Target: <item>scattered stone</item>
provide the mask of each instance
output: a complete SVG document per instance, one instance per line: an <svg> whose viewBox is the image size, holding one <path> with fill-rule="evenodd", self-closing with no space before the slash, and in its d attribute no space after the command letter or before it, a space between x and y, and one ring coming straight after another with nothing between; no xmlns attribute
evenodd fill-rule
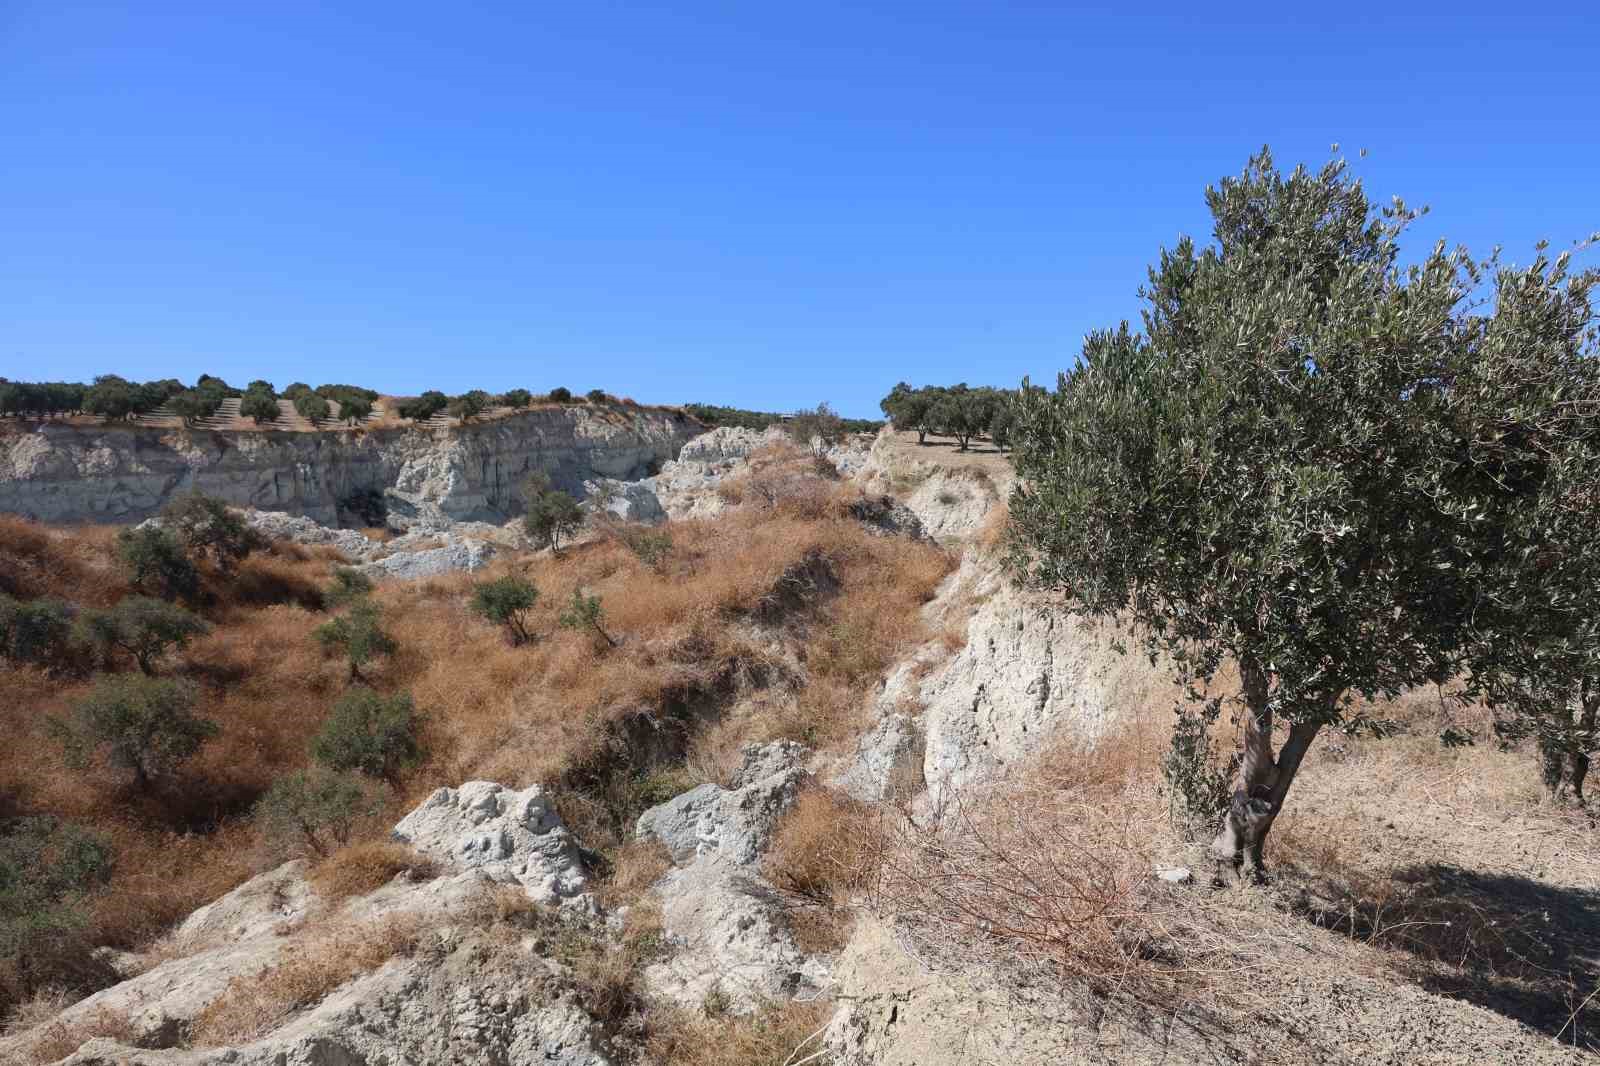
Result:
<svg viewBox="0 0 1600 1066"><path fill-rule="evenodd" d="M1168 868L1158 868L1155 875L1162 881L1173 884L1187 884L1193 881L1192 871L1186 867L1172 867Z"/></svg>

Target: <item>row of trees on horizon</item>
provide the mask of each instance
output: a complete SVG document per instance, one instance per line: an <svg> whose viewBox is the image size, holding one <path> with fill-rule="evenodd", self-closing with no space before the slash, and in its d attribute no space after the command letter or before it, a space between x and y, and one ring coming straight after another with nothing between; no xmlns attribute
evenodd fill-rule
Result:
<svg viewBox="0 0 1600 1066"><path fill-rule="evenodd" d="M354 426L372 416L380 394L374 390L347 384L325 384L314 387L298 381L279 391L268 381L256 379L240 390L219 377L202 374L192 387L172 378L138 383L113 375L101 375L88 385L80 382L25 382L0 378L0 417L43 418L90 414L111 421L126 421L165 409L191 426L216 415L227 398L239 398L241 416L252 419L258 426L272 425L281 417L280 399L290 401L296 413L315 425L334 417L334 404L338 405L338 420ZM536 403L635 404L630 400L617 398L601 389L593 389L580 398L563 386L540 395L519 387L497 395L478 388L453 397L435 389L397 404L396 415L418 423L443 413L467 422L498 406L520 411Z"/></svg>

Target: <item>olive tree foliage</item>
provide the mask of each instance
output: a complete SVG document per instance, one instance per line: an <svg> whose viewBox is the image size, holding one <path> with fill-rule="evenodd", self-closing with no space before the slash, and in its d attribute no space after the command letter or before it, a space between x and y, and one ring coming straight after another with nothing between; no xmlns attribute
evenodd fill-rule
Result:
<svg viewBox="0 0 1600 1066"><path fill-rule="evenodd" d="M221 500L196 491L178 496L166 505L161 514L163 526L171 531L190 553L209 557L219 570L226 573L251 553L266 546L266 539L246 522L242 514L231 509Z"/></svg>
<svg viewBox="0 0 1600 1066"><path fill-rule="evenodd" d="M1572 276L1565 257L1519 272L1505 272L1499 282L1497 312L1481 333L1482 360L1457 372L1451 391L1472 399L1457 405L1472 461L1444 471L1461 513L1472 518L1458 542L1454 566L1484 590L1472 603L1473 639L1468 690L1490 704L1501 740L1511 742L1531 737L1538 745L1545 784L1556 798L1569 791L1581 804L1591 756L1600 750L1600 522L1600 349L1589 300L1597 272Z"/></svg>
<svg viewBox="0 0 1600 1066"><path fill-rule="evenodd" d="M169 651L185 649L191 639L210 632L209 623L172 602L132 594L109 609L89 609L82 612L77 621L80 639L100 649L103 656L117 649L130 655L145 675L154 676L156 663Z"/></svg>
<svg viewBox="0 0 1600 1066"><path fill-rule="evenodd" d="M327 650L343 654L349 662L349 679L353 682L364 681L361 668L377 658L392 655L398 646L383 625L381 608L369 599L359 598L353 602L346 613L318 627L314 632L315 639Z"/></svg>
<svg viewBox="0 0 1600 1066"><path fill-rule="evenodd" d="M74 704L68 718L51 720L50 726L64 745L70 762L82 766L91 753L100 753L111 766L132 772L136 787L145 791L154 779L171 772L219 732L218 724L193 713L196 691L191 682L130 675L104 676L89 693Z"/></svg>
<svg viewBox="0 0 1600 1066"><path fill-rule="evenodd" d="M374 585L370 576L363 571L353 567L341 566L335 568L332 581L324 594L325 602L332 606L341 606L361 600L372 592Z"/></svg>
<svg viewBox="0 0 1600 1066"><path fill-rule="evenodd" d="M933 390L917 388L905 382L899 382L880 402L880 408L887 417L892 420L898 430L915 430L918 434L918 443L924 445L927 432L932 428L930 417L936 397Z"/></svg>
<svg viewBox="0 0 1600 1066"><path fill-rule="evenodd" d="M809 450L818 458L824 457L829 449L843 440L846 434L843 419L825 402L811 409L803 409L794 413L786 424L788 435L798 445Z"/></svg>
<svg viewBox="0 0 1600 1066"><path fill-rule="evenodd" d="M18 600L0 593L0 657L13 662L47 666L59 663L66 658L73 624L71 610L63 601L49 598Z"/></svg>
<svg viewBox="0 0 1600 1066"><path fill-rule="evenodd" d="M240 409L241 416L250 418L258 425L273 423L279 418L281 413L276 396L269 385L260 389L253 383L241 400Z"/></svg>
<svg viewBox="0 0 1600 1066"><path fill-rule="evenodd" d="M571 604L558 616L558 624L563 628L584 632L590 632L602 639L607 647L616 648L620 643L604 629L604 611L600 597L596 595L585 595L581 589L574 589Z"/></svg>
<svg viewBox="0 0 1600 1066"><path fill-rule="evenodd" d="M504 626L513 645L524 645L533 639L531 628L532 613L538 599L538 588L531 582L513 574L475 586L469 606L473 612L493 623Z"/></svg>
<svg viewBox="0 0 1600 1066"><path fill-rule="evenodd" d="M1013 456L1021 481L1012 499L1010 566L1027 584L1058 591L1068 609L1129 621L1151 653L1167 655L1191 690L1190 712L1212 719L1229 703L1243 719L1238 778L1212 848L1221 859L1260 867L1262 846L1314 738L1327 726L1351 730L1380 727L1357 710L1354 697L1392 697L1408 688L1457 676L1498 646L1510 675L1530 619L1513 597L1486 634L1476 609L1506 593L1512 568L1492 548L1555 503L1546 498L1551 458L1538 445L1556 428L1595 417L1563 407L1570 379L1593 374L1588 298L1595 274L1569 275L1565 258L1511 271L1440 244L1415 266L1400 267L1398 239L1418 214L1399 203L1377 212L1342 162L1283 175L1264 150L1239 174L1206 191L1215 229L1212 247L1181 240L1150 270L1142 332L1123 326L1087 337L1081 361L1051 392L1024 385L1014 409ZM1238 664L1243 690L1239 700L1200 700L1200 689L1228 659ZM1494 388L1537 366L1544 376L1508 406ZM1484 281L1493 281L1492 310L1470 301ZM1281 718L1288 736L1274 753L1273 726ZM1583 594L1593 615L1595 588Z"/></svg>
<svg viewBox="0 0 1600 1066"><path fill-rule="evenodd" d="M400 770L417 762L423 753L416 733L421 722L408 693L385 696L366 688L348 690L335 704L312 743L312 755L320 763L335 771L355 771L397 785Z"/></svg>
<svg viewBox="0 0 1600 1066"><path fill-rule="evenodd" d="M295 772L277 779L255 808L255 819L269 842L282 851L306 850L320 859L347 842L357 819L379 809L355 774L315 769Z"/></svg>
<svg viewBox="0 0 1600 1066"><path fill-rule="evenodd" d="M526 507L524 526L527 533L535 542L547 546L554 552L559 552L562 541L571 537L583 525L584 513L577 500L570 494L551 485L548 475L536 470L527 476L522 483L520 491Z"/></svg>
<svg viewBox="0 0 1600 1066"><path fill-rule="evenodd" d="M199 576L183 545L171 531L154 525L142 525L120 531L117 536L115 550L117 558L134 589L142 593L153 593L167 600L181 599L194 600L199 594Z"/></svg>

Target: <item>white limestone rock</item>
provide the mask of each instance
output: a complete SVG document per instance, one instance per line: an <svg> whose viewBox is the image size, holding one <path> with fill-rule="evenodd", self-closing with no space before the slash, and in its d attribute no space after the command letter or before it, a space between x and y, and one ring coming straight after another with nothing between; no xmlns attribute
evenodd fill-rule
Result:
<svg viewBox="0 0 1600 1066"><path fill-rule="evenodd" d="M473 781L456 788L440 788L394 827L393 838L457 868L476 871L498 882L520 884L537 903L557 904L582 897L587 883L577 842L566 828L540 784L517 792L494 782Z"/></svg>
<svg viewBox="0 0 1600 1066"><path fill-rule="evenodd" d="M706 784L646 812L638 821L637 836L663 842L676 865L654 888L661 901L664 927L675 953L645 970L646 982L655 993L685 1006L698 1007L713 993L723 996L740 1012L755 1009L761 1002L798 996L821 989L827 982L826 963L799 950L788 932L771 885L760 876L756 866L769 845L775 825L810 775L799 765L808 752L800 745L781 743L748 748L732 789Z"/></svg>

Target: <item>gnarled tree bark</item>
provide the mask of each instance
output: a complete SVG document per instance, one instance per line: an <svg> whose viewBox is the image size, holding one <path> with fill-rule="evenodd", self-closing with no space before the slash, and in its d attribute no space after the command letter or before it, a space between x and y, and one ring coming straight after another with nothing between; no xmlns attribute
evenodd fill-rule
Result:
<svg viewBox="0 0 1600 1066"><path fill-rule="evenodd" d="M1319 721L1294 723L1276 759L1272 750L1273 715L1268 675L1257 663L1245 662L1240 666L1247 711L1239 789L1235 791L1212 847L1213 856L1237 870L1247 860L1258 879L1264 873L1263 846L1304 757L1323 724Z"/></svg>

